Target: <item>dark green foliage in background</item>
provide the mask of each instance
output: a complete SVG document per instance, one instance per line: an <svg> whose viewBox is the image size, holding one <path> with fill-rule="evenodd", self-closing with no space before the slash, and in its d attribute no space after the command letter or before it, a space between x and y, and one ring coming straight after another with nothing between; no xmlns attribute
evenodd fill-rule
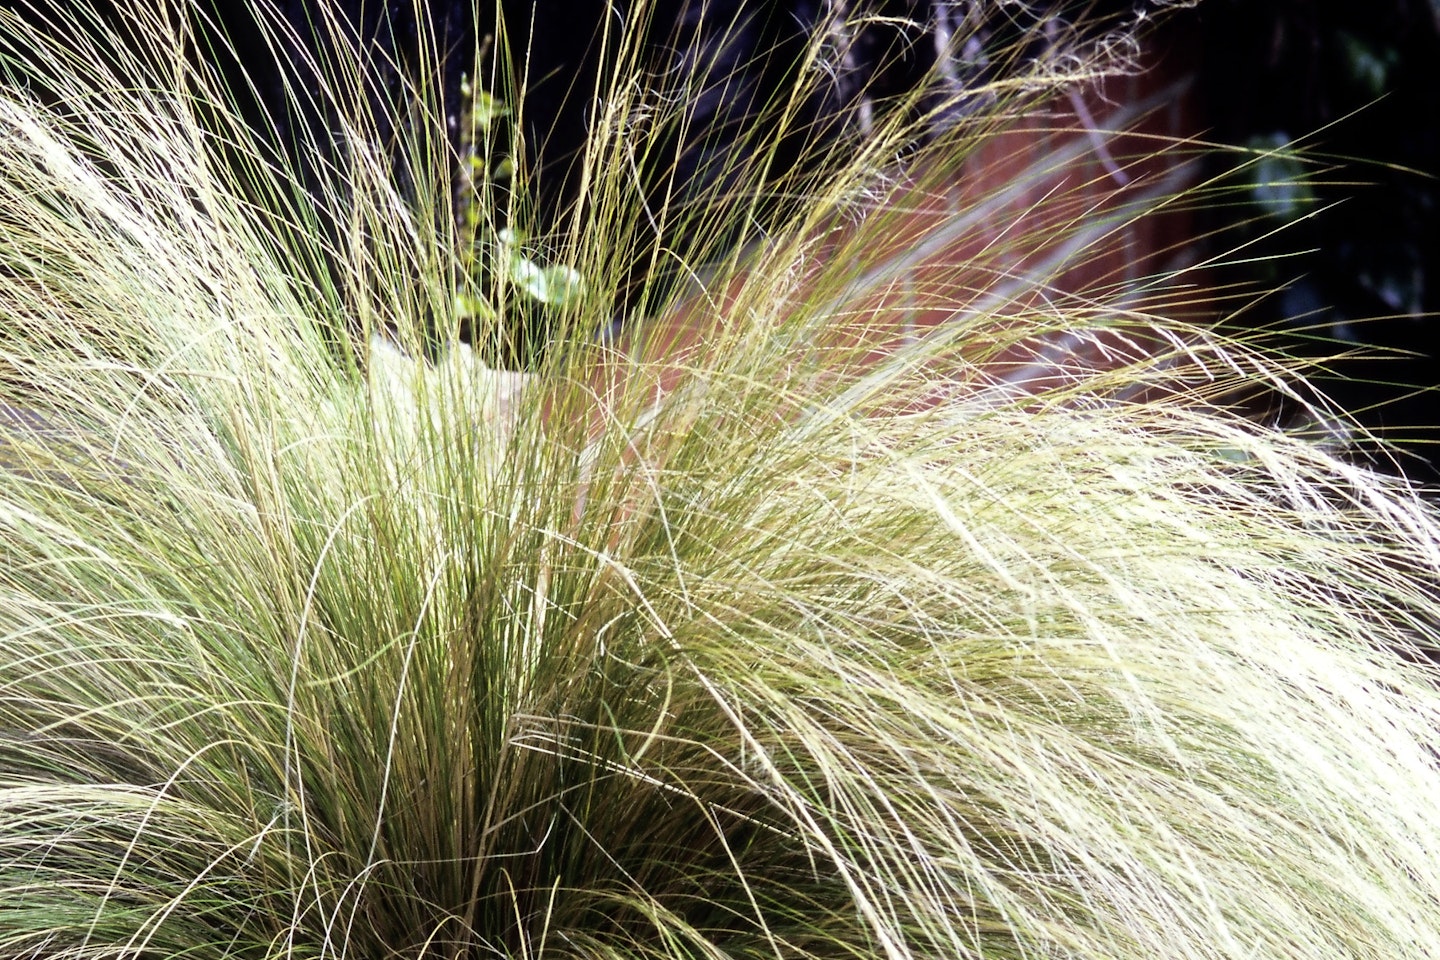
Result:
<svg viewBox="0 0 1440 960"><path fill-rule="evenodd" d="M1198 30L1187 35L1204 48L1201 82L1205 122L1215 140L1262 149L1294 141L1340 162L1317 175L1305 195L1255 189L1249 207L1211 210L1212 225L1224 228L1220 248L1249 243L1247 262L1226 271L1225 277L1278 291L1242 317L1245 325L1278 325L1328 339L1304 349L1329 354L1339 345L1383 347L1389 355L1343 362L1323 387L1371 428L1386 432L1402 444L1401 468L1426 481L1440 476L1433 444L1440 399L1415 390L1440 386L1440 142L1440 7L1428 0L1379 0L1365 4L1332 0L1207 0L1193 14ZM1282 180L1294 171L1274 170ZM1215 164L1232 162L1217 154Z"/></svg>

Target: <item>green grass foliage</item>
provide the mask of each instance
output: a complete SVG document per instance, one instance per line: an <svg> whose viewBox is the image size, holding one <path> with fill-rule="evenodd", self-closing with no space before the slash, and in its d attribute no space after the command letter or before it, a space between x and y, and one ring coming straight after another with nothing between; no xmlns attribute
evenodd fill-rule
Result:
<svg viewBox="0 0 1440 960"><path fill-rule="evenodd" d="M668 99L633 79L618 35L614 94L591 136L587 203L547 248L588 282L534 374L495 372L458 344L425 363L405 356L458 323L467 271L432 96L419 84L403 144L377 143L349 51L336 50L321 95L347 107L343 166L318 198L256 141L212 76L185 54L184 20L162 4L134 4L126 44L83 30L34 32L0 12L7 83L0 103L0 958L592 958L868 958L1385 958L1440 957L1440 695L1421 648L1437 640L1440 519L1404 485L1228 411L1223 398L1294 376L1282 358L1102 299L997 307L964 263L929 295L956 314L936 335L877 354L885 317L845 308L857 260L818 253L909 135L915 112L890 111L843 165L789 186L807 198L796 217L712 266L715 324L693 351L641 362L593 341L639 248L625 154L656 144ZM1110 340L1117 364L1020 396L989 383L987 360L1051 331ZM1067 79L1035 68L932 149L977 150L1021 97ZM404 197L392 185L391 148L433 175ZM504 286L484 294L503 319Z"/></svg>

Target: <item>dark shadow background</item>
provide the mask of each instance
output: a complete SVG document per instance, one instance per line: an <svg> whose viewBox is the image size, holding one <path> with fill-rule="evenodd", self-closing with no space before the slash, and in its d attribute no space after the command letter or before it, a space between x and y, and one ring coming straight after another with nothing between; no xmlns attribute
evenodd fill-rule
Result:
<svg viewBox="0 0 1440 960"><path fill-rule="evenodd" d="M1384 355L1338 362L1320 386L1367 426L1399 444L1398 468L1431 485L1440 480L1440 300L1440 4L1422 0L1203 0L1197 9L1185 13L1180 35L1202 46L1201 105L1210 137L1225 143L1262 148L1299 140L1317 157L1307 187L1277 193L1254 182L1238 203L1208 212L1217 250L1245 242L1247 263L1221 272L1224 280L1274 292L1237 318L1243 325L1284 329L1294 350L1323 357L1347 347L1380 347ZM1264 171L1282 178L1307 171L1282 165Z"/></svg>

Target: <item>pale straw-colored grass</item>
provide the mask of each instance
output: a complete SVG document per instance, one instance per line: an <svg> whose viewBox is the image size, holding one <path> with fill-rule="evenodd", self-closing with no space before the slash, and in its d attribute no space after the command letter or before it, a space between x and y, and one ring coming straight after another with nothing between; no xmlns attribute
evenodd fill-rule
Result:
<svg viewBox="0 0 1440 960"><path fill-rule="evenodd" d="M73 108L50 110L11 83L0 100L0 958L752 958L1416 958L1440 956L1440 696L1420 648L1436 640L1440 521L1407 487L1225 411L1225 395L1292 376L1279 358L1109 304L998 315L963 308L964 264L956 264L957 329L866 366L866 338L826 338L849 276L806 253L863 174L817 181L796 226L716 271L735 291L724 322L650 389L651 373L575 335L526 378L489 370L459 345L428 367L371 340L384 328L409 347L453 316L454 254L442 167L408 199L387 188L387 164L356 114L346 170L314 209L283 167L267 166L205 77L122 62L123 84L73 36L7 44L8 65ZM1166 346L1029 398L989 390L965 343L1107 329ZM594 174L599 213L554 247L600 290L561 325L575 333L602 327L628 237L623 180ZM134 11L157 65L174 64L164 23ZM1000 120L958 131L947 149L963 150ZM327 242L318 223L345 208L353 215ZM333 284L313 279L326 257L344 267ZM205 128L234 140L222 163ZM937 402L935 371L958 378Z"/></svg>

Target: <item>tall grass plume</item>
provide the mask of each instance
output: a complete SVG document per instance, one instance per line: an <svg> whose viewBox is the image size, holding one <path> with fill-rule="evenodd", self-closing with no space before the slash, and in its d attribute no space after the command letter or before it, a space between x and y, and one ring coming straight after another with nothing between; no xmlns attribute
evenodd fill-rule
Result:
<svg viewBox="0 0 1440 960"><path fill-rule="evenodd" d="M549 233L524 223L522 124L479 145L481 177L515 176L457 201L455 148L424 67L399 97L368 97L363 55L340 40L316 64L314 98L339 139L317 180L264 142L229 81L206 67L184 7L121 3L121 21L0 19L0 650L0 958L1060 958L1440 957L1440 696L1427 652L1437 640L1440 518L1414 491L1307 439L1246 420L1228 400L1303 377L1283 356L1157 315L1129 288L1064 298L1040 284L999 299L1005 240L916 295L954 316L929 336L902 336L891 302L854 282L893 221L870 211L903 171L979 152L1032 101L1120 64L1077 33L1077 58L1023 58L941 104L937 86L878 107L841 162L790 175L762 163L793 111L780 97L712 194L655 206L655 190L686 121L684 77L656 77L617 26L573 209ZM1059 330L1107 356L1020 390L999 374ZM495 368L508 317L526 303L549 309L553 333L524 374ZM726 237L725 245L649 248L650 217L674 216L687 236ZM701 335L672 351L658 313L685 296ZM476 72L498 109L523 110L523 75ZM796 84L827 76L834 39L859 21L816 37ZM638 303L657 313L627 320L623 342L597 335ZM777 222L758 211L773 196L797 200ZM283 19L265 16L273 45L286 50ZM918 135L947 106L944 136Z"/></svg>

